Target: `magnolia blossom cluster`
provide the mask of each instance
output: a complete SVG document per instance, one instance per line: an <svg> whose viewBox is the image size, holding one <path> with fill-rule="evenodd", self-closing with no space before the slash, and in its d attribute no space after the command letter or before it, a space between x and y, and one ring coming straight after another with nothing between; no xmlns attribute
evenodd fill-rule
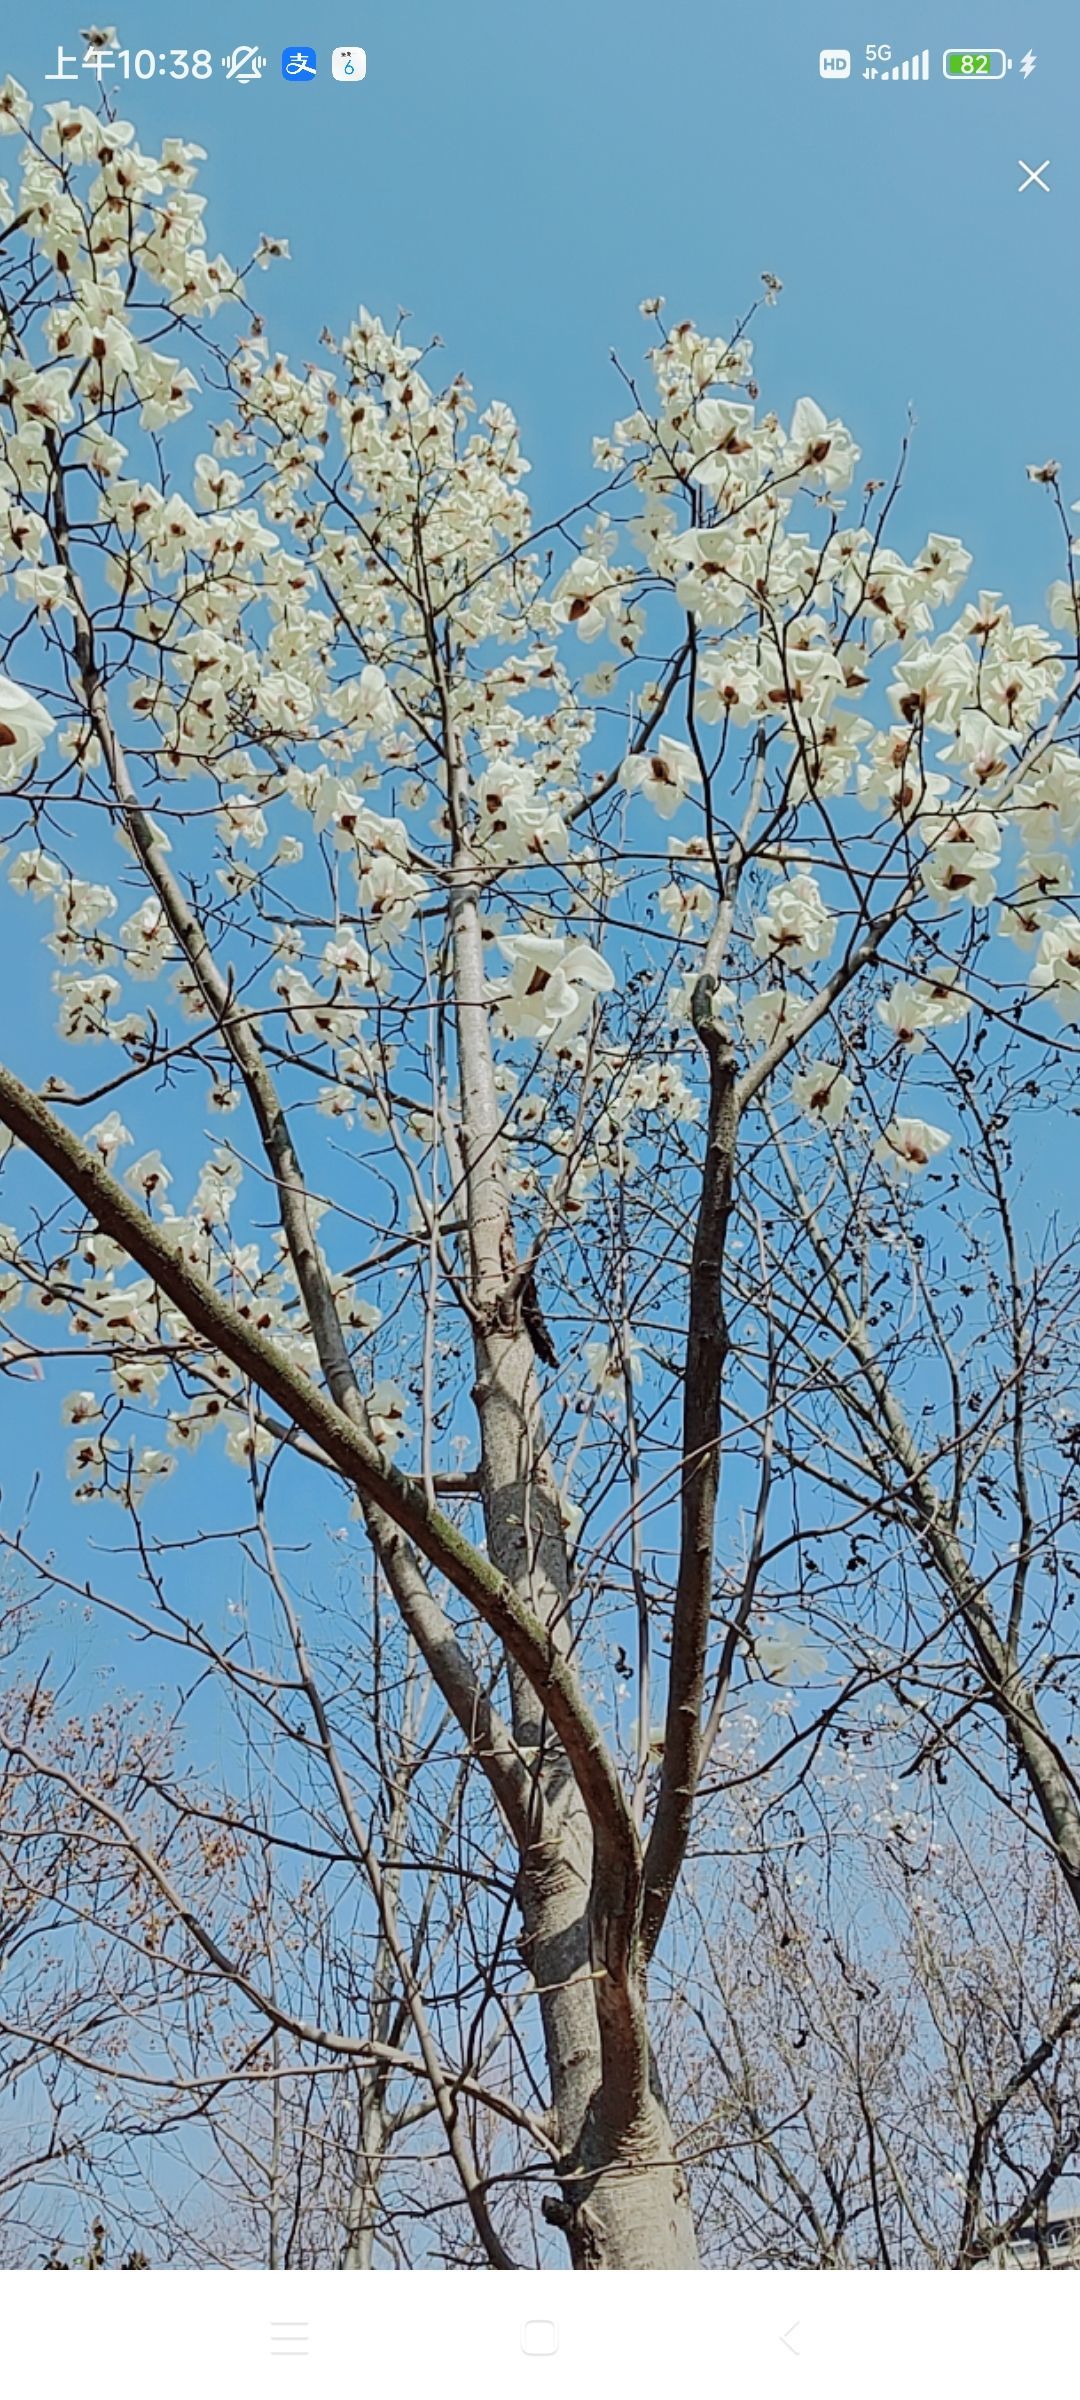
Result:
<svg viewBox="0 0 1080 2400"><path fill-rule="evenodd" d="M935 533L906 560L848 497L860 455L846 427L807 397L786 422L759 405L750 344L658 325L648 392L595 451L611 489L556 537L532 528L518 425L500 401L481 411L462 376L438 388L427 353L362 308L316 366L275 352L238 271L207 248L196 147L173 140L144 153L131 125L61 101L39 119L11 79L0 90L0 128L16 141L20 182L6 205L10 290L0 343L0 566L28 623L0 676L0 765L12 892L44 903L59 1035L114 1053L117 1074L177 1051L198 1066L210 1118L234 1109L238 1085L182 913L189 895L235 1005L249 1016L335 1161L378 1159L379 1197L427 1240L455 1071L450 915L475 910L487 972L468 998L492 1037L514 1201L567 1226L604 1207L609 1178L647 1177L662 1131L701 1124L705 1023L778 1078L802 1125L858 1145L895 1179L940 1157L948 1130L874 1106L867 1079L937 1052L978 1005L979 980L950 953L993 942L1067 1025L1080 1021L1080 966L1069 852L1080 828L1080 761L1070 714L1078 625L1071 581L1050 592L1051 631L1018 623L995 593L958 605L971 560L956 538ZM79 1416L79 1490L107 1487L123 1445L109 1410L159 1404L184 1338L178 1320L99 1242L79 1241L44 1280L11 1235L0 1255L3 1294L61 1308L91 1348L107 1338L116 1362L101 1419ZM117 1119L96 1128L98 1148L180 1245L313 1374L312 1340L285 1260L233 1230L240 1179L216 1136L182 1214L161 1152ZM167 1410L166 1460L224 1421L232 1455L250 1462L274 1440L221 1361L184 1359L190 1390ZM884 909L890 934L866 950L861 1047L837 1017L849 954ZM94 715L70 659L84 608L95 618L103 671ZM370 1402L388 1452L402 1436L401 1388L384 1376ZM378 1316L342 1274L336 1292L349 1334L366 1341ZM198 431L164 467L172 425L196 411ZM572 1133L550 1101L575 1094ZM252 264L288 254L264 236Z"/></svg>

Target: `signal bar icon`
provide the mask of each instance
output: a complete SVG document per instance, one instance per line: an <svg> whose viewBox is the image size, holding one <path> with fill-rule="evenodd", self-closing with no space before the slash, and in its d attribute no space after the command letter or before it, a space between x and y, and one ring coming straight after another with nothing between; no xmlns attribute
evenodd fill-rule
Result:
<svg viewBox="0 0 1080 2400"><path fill-rule="evenodd" d="M878 71L881 81L911 81L930 80L930 54L928 49L924 49L890 68L883 67Z"/></svg>

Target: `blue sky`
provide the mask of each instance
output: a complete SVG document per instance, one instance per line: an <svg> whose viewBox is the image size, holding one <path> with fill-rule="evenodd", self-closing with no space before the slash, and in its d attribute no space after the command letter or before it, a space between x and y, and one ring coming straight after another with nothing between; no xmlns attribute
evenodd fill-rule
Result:
<svg viewBox="0 0 1080 2400"><path fill-rule="evenodd" d="M693 0L667 28L644 0L554 0L541 12L501 0L373 7L360 0L305 0L210 8L151 0L119 23L130 48L212 47L213 79L130 83L127 103L148 143L175 131L206 144L211 243L243 258L261 230L289 235L293 261L258 283L274 345L311 357L323 323L342 328L361 301L385 315L410 309L419 339L442 333L448 374L463 366L482 395L508 399L522 420L539 513L577 497L590 472L590 441L625 405L609 353L636 361L646 338L636 305L649 292L713 330L725 329L755 295L762 268L783 278L782 304L759 321L762 393L783 414L804 390L853 426L869 473L890 471L910 406L917 420L914 452L896 531L902 546L930 528L960 534L975 554L975 576L1033 615L1059 562L1044 496L1026 482L1025 463L1063 457L1067 497L1080 494L1076 415L1080 338L1071 298L1080 173L1074 137L1080 22L1070 1L960 12L794 4L736 11ZM84 1531L109 1541L117 1521L68 1517L54 1396L32 1390L18 1411L7 1400L3 1514L8 1523L43 1455L47 1535L72 1556ZM942 43L969 32L1038 57L1033 76L957 90L939 77ZM58 42L81 53L71 13L47 7L5 38L3 61L42 99ZM860 75L866 41L891 42L895 59L929 44L934 75L929 87L867 84ZM263 80L244 89L223 78L222 52L258 31L268 62ZM330 80L329 51L339 40L364 43L368 81L354 90ZM281 80L280 49L299 40L317 47L320 73L305 89ZM816 62L825 42L852 48L851 81L823 83ZM1019 193L1020 158L1046 169L1052 191ZM19 939L43 930L19 903Z"/></svg>

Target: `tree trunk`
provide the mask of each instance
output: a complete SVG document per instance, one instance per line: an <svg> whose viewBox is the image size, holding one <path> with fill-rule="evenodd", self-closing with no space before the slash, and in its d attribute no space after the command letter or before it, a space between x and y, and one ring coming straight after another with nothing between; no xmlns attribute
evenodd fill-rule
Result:
<svg viewBox="0 0 1080 2400"><path fill-rule="evenodd" d="M604 2089L588 1935L589 1831L579 1804L570 1803L550 1845L535 1850L519 1877L526 1950L539 1998L553 2106L560 2140L559 2195L544 2202L544 2216L564 2233L574 2270L696 2269L700 2262L685 2176L673 2153L672 2134L655 2065L651 2070L649 2103L632 2126L623 2128L619 2096Z"/></svg>
<svg viewBox="0 0 1080 2400"><path fill-rule="evenodd" d="M589 1819L530 1683L511 1671L514 1729L518 1742L541 1759L546 1805L544 1831L522 1855L518 1883L526 1956L538 1995L560 2156L560 2197L545 2204L545 2215L564 2232L574 2269L689 2268L699 2264L686 2180L677 2162L655 2064L646 2107L627 2128L624 2092L605 2087L597 2006L597 1966L590 1952L589 1917L592 1847ZM556 1647L566 1648L569 1638L565 1542L546 1451L532 1352L527 1336L517 1332L478 1343L478 1410L481 1428L486 1528L490 1557L536 1609L539 1599Z"/></svg>
<svg viewBox="0 0 1080 2400"><path fill-rule="evenodd" d="M640 1973L641 1985L602 1988L610 1957L595 1957L589 1931L594 1841L581 1796L532 1683L508 1662L515 1740L534 1765L539 1806L537 1834L522 1847L518 1887L526 1955L538 1995L560 2155L561 2196L544 2211L565 2233L574 2269L679 2268L698 2265L688 2194L647 2046L643 1963L633 1924L635 1894L627 1894L616 1974ZM465 1180L483 1507L488 1557L547 1630L553 1654L570 1652L570 1567L530 1337L523 1321L518 1259L504 1170L501 1110L495 1085L475 867L463 835L455 741L448 702L445 723L449 806L458 879L451 900L455 1010L459 1057L462 1161ZM603 2017L620 2016L623 2041L604 2039Z"/></svg>

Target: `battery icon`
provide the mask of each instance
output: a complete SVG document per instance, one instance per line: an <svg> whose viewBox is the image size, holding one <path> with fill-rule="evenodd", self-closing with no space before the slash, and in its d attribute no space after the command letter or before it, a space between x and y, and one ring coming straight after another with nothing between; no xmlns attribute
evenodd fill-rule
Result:
<svg viewBox="0 0 1080 2400"><path fill-rule="evenodd" d="M943 72L946 78L967 81L979 81L1002 78L1013 63L999 47L978 49L947 49L943 56Z"/></svg>

